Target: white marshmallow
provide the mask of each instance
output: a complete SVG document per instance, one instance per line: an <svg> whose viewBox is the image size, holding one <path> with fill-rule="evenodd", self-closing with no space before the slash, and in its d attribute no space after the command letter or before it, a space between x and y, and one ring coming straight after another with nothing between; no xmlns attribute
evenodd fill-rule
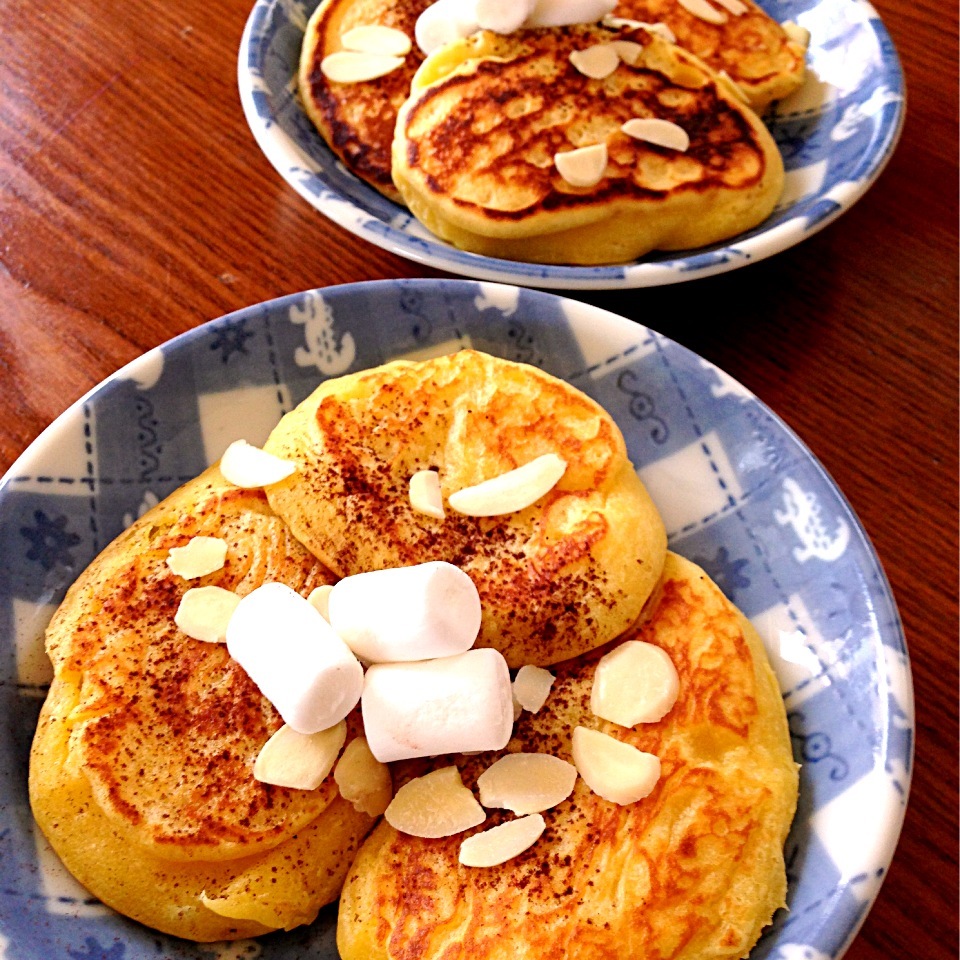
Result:
<svg viewBox="0 0 960 960"><path fill-rule="evenodd" d="M376 664L367 669L362 698L362 711L366 736L373 755L382 762L452 753L503 749L512 734L513 714L510 677L506 662L499 652L487 648L471 650L456 656L421 662Z"/></svg>
<svg viewBox="0 0 960 960"><path fill-rule="evenodd" d="M242 598L227 627L226 636L228 650L276 709L287 724L299 733L311 734L331 727L346 717L359 700L363 686L363 669L358 660L316 609L304 598L282 583L266 583Z"/></svg>
<svg viewBox="0 0 960 960"><path fill-rule="evenodd" d="M509 34L520 28L524 23L534 4L534 0L475 0L475 17L481 28L501 34Z"/></svg>
<svg viewBox="0 0 960 960"><path fill-rule="evenodd" d="M344 578L334 585L328 600L329 621L333 628L356 655L368 663L433 659L463 653L473 645L480 628L481 606L476 586L468 575L452 564L442 561L433 561L417 565L365 572Z"/></svg>
<svg viewBox="0 0 960 960"><path fill-rule="evenodd" d="M562 26L572 24L597 22L612 12L616 5L616 0L534 0L532 8L524 23L524 27L533 28Z"/></svg>

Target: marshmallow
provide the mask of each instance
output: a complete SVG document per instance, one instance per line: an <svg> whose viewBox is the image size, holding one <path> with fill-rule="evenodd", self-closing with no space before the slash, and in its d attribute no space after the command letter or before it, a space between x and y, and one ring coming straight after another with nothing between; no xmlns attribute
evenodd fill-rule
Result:
<svg viewBox="0 0 960 960"><path fill-rule="evenodd" d="M523 25L534 4L534 0L475 0L475 16L480 28L501 34L508 34L520 29Z"/></svg>
<svg viewBox="0 0 960 960"><path fill-rule="evenodd" d="M475 641L480 628L481 606L477 588L469 576L457 567L444 561L432 561L418 565L365 572L344 578L334 585L328 600L329 621L333 628L359 658L370 663L421 660L450 656L466 652Z"/></svg>
<svg viewBox="0 0 960 960"><path fill-rule="evenodd" d="M524 26L529 28L552 27L581 23L591 23L599 21L612 12L616 5L616 0L534 0L532 8L525 21Z"/></svg>
<svg viewBox="0 0 960 960"><path fill-rule="evenodd" d="M227 627L226 636L228 650L276 709L287 724L299 733L311 734L331 727L346 717L359 700L363 687L363 669L358 660L316 609L304 598L282 583L266 583L242 598Z"/></svg>
<svg viewBox="0 0 960 960"><path fill-rule="evenodd" d="M454 656L428 661L376 664L367 669L361 702L365 731L372 754L382 762L452 753L502 749L510 739L513 725L513 710L509 670L502 655L493 649L476 649Z"/></svg>

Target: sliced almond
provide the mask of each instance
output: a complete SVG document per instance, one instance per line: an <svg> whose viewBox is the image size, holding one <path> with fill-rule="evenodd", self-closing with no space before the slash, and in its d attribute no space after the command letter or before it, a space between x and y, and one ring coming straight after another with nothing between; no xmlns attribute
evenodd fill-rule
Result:
<svg viewBox="0 0 960 960"><path fill-rule="evenodd" d="M617 40L609 43L615 50L619 58L625 63L631 66L635 66L639 61L643 52L643 46L637 42L625 40Z"/></svg>
<svg viewBox="0 0 960 960"><path fill-rule="evenodd" d="M598 731L579 726L573 731L572 744L573 758L578 772L593 792L607 800L622 805L632 803L645 797L652 791L660 777L661 767L659 758Z"/></svg>
<svg viewBox="0 0 960 960"><path fill-rule="evenodd" d="M385 819L398 831L422 838L441 838L462 832L483 822L486 814L469 789L464 786L457 766L447 766L410 781L398 790L385 811Z"/></svg>
<svg viewBox="0 0 960 960"><path fill-rule="evenodd" d="M374 80L391 72L403 64L404 58L398 56L342 50L328 55L321 62L321 71L329 80L339 83L354 83Z"/></svg>
<svg viewBox="0 0 960 960"><path fill-rule="evenodd" d="M297 469L295 464L277 457L241 439L233 442L227 448L220 461L220 471L229 482L241 488L257 488L267 486L280 481L291 475Z"/></svg>
<svg viewBox="0 0 960 960"><path fill-rule="evenodd" d="M322 585L311 591L307 598L308 602L322 615L325 620L329 623L329 598L333 588L332 585Z"/></svg>
<svg viewBox="0 0 960 960"><path fill-rule="evenodd" d="M544 668L532 665L524 665L519 670L513 683L513 693L515 701L524 709L535 714L542 708L548 697L553 683L555 679L554 675Z"/></svg>
<svg viewBox="0 0 960 960"><path fill-rule="evenodd" d="M621 125L622 132L631 137L660 146L680 152L685 152L690 146L689 136L683 128L671 121L658 118L632 118Z"/></svg>
<svg viewBox="0 0 960 960"><path fill-rule="evenodd" d="M669 43L676 43L676 36L667 24L660 22L649 23L621 17L610 16L604 18L603 25L614 29L626 28L631 29L644 29L649 33L659 37Z"/></svg>
<svg viewBox="0 0 960 960"><path fill-rule="evenodd" d="M341 44L345 50L363 53L404 57L412 48L410 37L402 31L388 26L377 24L366 24L352 28L341 35Z"/></svg>
<svg viewBox="0 0 960 960"><path fill-rule="evenodd" d="M740 0L715 0L713 1L733 15L738 17L744 14L748 9L747 5Z"/></svg>
<svg viewBox="0 0 960 960"><path fill-rule="evenodd" d="M371 752L366 738L361 736L354 739L348 744L334 770L334 778L341 794L357 811L375 817L379 816L385 811L393 796L392 782L388 766L378 761Z"/></svg>
<svg viewBox="0 0 960 960"><path fill-rule="evenodd" d="M596 44L581 50L575 50L569 55L570 63L582 74L593 79L602 79L613 73L619 65L620 58L613 44Z"/></svg>
<svg viewBox="0 0 960 960"><path fill-rule="evenodd" d="M414 510L437 519L444 519L445 514L439 476L436 470L428 469L418 471L411 476L409 484L409 498L411 506Z"/></svg>
<svg viewBox="0 0 960 960"><path fill-rule="evenodd" d="M217 586L205 586L188 589L183 595L174 618L177 627L188 636L197 640L214 643L225 642L227 625L240 600L239 596L233 592Z"/></svg>
<svg viewBox="0 0 960 960"><path fill-rule="evenodd" d="M661 647L642 641L626 641L600 659L595 670L591 698L591 709L595 715L626 727L660 721L672 708L679 694L679 678L671 658Z"/></svg>
<svg viewBox="0 0 960 960"><path fill-rule="evenodd" d="M501 824L465 839L461 844L458 858L460 863L469 867L489 867L498 865L515 857L533 845L542 834L545 828L545 822L541 814L534 814Z"/></svg>
<svg viewBox="0 0 960 960"><path fill-rule="evenodd" d="M228 543L219 538L206 536L198 536L192 538L185 546L170 548L166 563L173 573L185 579L194 579L215 572L224 566Z"/></svg>
<svg viewBox="0 0 960 960"><path fill-rule="evenodd" d="M725 23L728 18L725 12L718 10L705 0L678 0L679 4L690 13L700 19L706 22L719 25Z"/></svg>
<svg viewBox="0 0 960 960"><path fill-rule="evenodd" d="M314 790L324 781L330 772L345 741L346 733L346 723L341 721L332 727L312 734L301 734L288 725L282 726L264 745L254 763L253 775L258 781L279 786L303 790Z"/></svg>
<svg viewBox="0 0 960 960"><path fill-rule="evenodd" d="M577 778L576 768L568 762L546 753L521 753L508 753L496 761L481 774L477 782L481 805L490 808L505 808L517 814L529 814L543 811L555 806L571 795Z"/></svg>
<svg viewBox="0 0 960 960"><path fill-rule="evenodd" d="M788 39L806 48L809 44L811 35L809 30L793 21L784 21L781 25Z"/></svg>
<svg viewBox="0 0 960 960"><path fill-rule="evenodd" d="M448 498L449 506L458 513L470 516L496 516L519 511L533 504L553 488L566 471L566 461L555 454L545 454L515 469L471 487L461 489Z"/></svg>

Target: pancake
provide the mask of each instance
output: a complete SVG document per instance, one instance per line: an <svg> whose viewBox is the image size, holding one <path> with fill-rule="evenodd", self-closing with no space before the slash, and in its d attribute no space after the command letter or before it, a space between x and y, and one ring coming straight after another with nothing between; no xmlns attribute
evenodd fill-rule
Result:
<svg viewBox="0 0 960 960"><path fill-rule="evenodd" d="M783 186L783 163L774 141L757 115L745 105L736 87L690 53L641 28L580 26L547 30L527 30L505 37L485 31L441 48L425 60L413 80L411 95L399 112L393 148L393 179L411 211L431 232L461 248L484 255L546 263L609 264L633 260L651 251L695 248L732 237L764 220L774 208ZM615 40L628 41L643 48L635 65L623 62L605 79L589 79L570 62L571 53ZM602 179L593 187L575 187L564 179L554 165L554 154L605 143L608 157ZM668 120L689 134L690 146L683 153L626 135L620 126L635 117Z"/></svg>
<svg viewBox="0 0 960 960"><path fill-rule="evenodd" d="M600 730L661 758L662 776L650 796L622 807L599 798L579 778L571 797L544 813L547 829L531 848L500 866L472 869L458 864L458 846L473 830L449 838L425 840L399 833L384 820L365 841L347 877L339 905L338 945L343 960L564 960L724 960L745 957L785 898L786 882L782 848L795 808L798 781L781 697L759 636L698 567L669 553L663 577L632 637L662 646L671 656L680 677L680 698L662 721L629 729L599 720L590 712L590 690L597 653L554 668L556 680L545 706L537 714L523 713L507 751L543 751L571 761L571 732L577 724ZM499 754L436 759L437 768L455 761L467 786L474 790L478 776ZM489 811L481 830L512 818L502 811ZM423 772L410 764L398 780Z"/></svg>
<svg viewBox="0 0 960 960"><path fill-rule="evenodd" d="M311 15L305 32L299 67L299 95L304 109L330 148L350 171L395 202L403 203L391 177L391 146L397 112L409 93L411 81L424 56L413 41L415 24L420 13L430 5L431 0L324 0ZM340 83L329 80L319 68L323 58L343 49L340 37L353 27L370 24L388 26L401 31L411 38L412 48L399 68L377 79L354 83Z"/></svg>
<svg viewBox="0 0 960 960"><path fill-rule="evenodd" d="M726 12L718 2L711 4L726 19L720 24L710 23L691 13L676 0L619 0L614 15L648 23L662 22L671 29L680 45L695 54L717 71L723 71L737 84L754 110L761 111L772 101L781 99L800 87L804 80L806 43L790 35L752 0L741 0L746 10L739 15Z"/></svg>
<svg viewBox="0 0 960 960"><path fill-rule="evenodd" d="M213 467L151 510L105 550L72 586L49 626L46 642L56 675L42 712L30 759L30 799L37 822L71 873L95 895L120 912L164 932L199 941L240 938L311 921L321 906L335 899L352 855L374 821L341 798L331 776L315 791L290 790L254 780L252 764L263 745L283 721L222 644L190 640L173 622L180 598L188 587L218 585L244 595L265 581L280 580L303 594L335 578L291 536L269 507L262 491L233 488ZM215 573L186 582L165 564L169 549L199 535L218 536L229 544L226 565ZM203 904L204 898L218 900L216 913ZM358 731L359 717L353 717L350 736Z"/></svg>
<svg viewBox="0 0 960 960"><path fill-rule="evenodd" d="M471 576L479 591L483 613L478 646L499 648L511 666L554 663L601 645L619 634L637 618L661 571L667 543L662 520L627 457L623 436L613 420L599 405L572 386L533 367L469 350L422 362L398 361L326 382L279 423L264 448L298 467L289 478L267 488L271 506L301 541L339 576L433 560L453 562ZM464 516L448 509L442 521L415 511L409 502L408 480L419 469L438 469L443 496L509 471L547 453L558 453L569 465L556 487L525 510L488 518Z"/></svg>

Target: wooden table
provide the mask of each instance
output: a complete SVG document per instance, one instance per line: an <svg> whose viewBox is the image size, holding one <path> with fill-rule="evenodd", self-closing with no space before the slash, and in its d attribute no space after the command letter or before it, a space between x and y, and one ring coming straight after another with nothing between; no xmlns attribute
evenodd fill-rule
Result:
<svg viewBox="0 0 960 960"><path fill-rule="evenodd" d="M2 471L73 400L137 355L206 320L268 298L306 288L368 279L437 275L349 235L314 212L282 182L255 145L243 118L236 90L236 53L251 0L118 3L93 0L5 2L0 42L0 463ZM878 0L877 6L901 54L907 76L908 118L900 146L879 181L849 213L797 247L735 273L670 287L582 295L584 299L643 322L697 351L749 387L801 435L845 492L876 546L899 604L911 654L918 717L913 791L899 848L876 905L847 955L850 960L954 957L957 944L957 113L955 12L934 0Z"/></svg>

